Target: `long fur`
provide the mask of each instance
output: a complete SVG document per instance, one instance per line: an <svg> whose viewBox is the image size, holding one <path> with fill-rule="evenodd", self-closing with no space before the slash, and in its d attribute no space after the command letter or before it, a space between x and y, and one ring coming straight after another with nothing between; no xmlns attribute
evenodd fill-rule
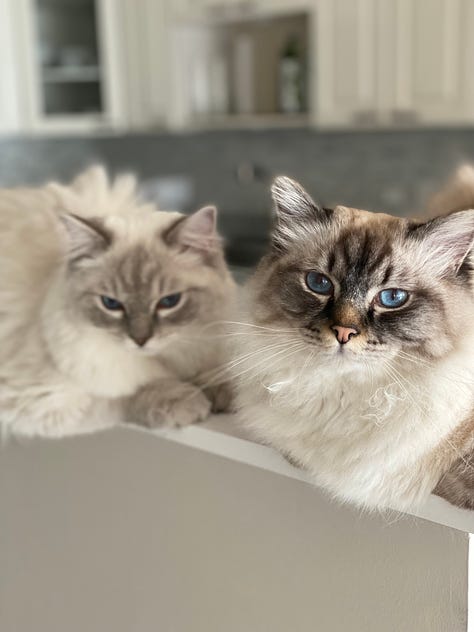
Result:
<svg viewBox="0 0 474 632"><path fill-rule="evenodd" d="M445 473L474 446L474 330L471 325L474 306L472 263L468 259L474 233L474 211L423 223L341 207L332 210L319 208L297 184L280 177L273 188L277 217L272 246L247 287L247 297L236 332L237 348L234 368L241 418L260 440L270 444L312 474L314 481L335 498L369 509L406 509L422 502ZM377 306L375 297L382 288L403 288L411 292L407 306L391 312ZM305 271L313 269L331 277L335 296L325 297L312 293L305 283ZM330 327L334 324L356 327L359 334L342 347Z"/></svg>
<svg viewBox="0 0 474 632"><path fill-rule="evenodd" d="M166 242L165 238L174 225L193 221L177 213L161 212L137 199L135 178L123 176L110 183L103 168L95 167L82 174L69 186L50 184L41 189L0 190L0 424L4 432L55 437L94 430L124 421L147 423L166 423L161 410L168 410L170 423L186 423L202 418L209 412L211 404L192 384L199 382L199 375L223 361L223 350L219 340L204 334L209 324L224 317L233 302L234 285L226 268L219 248L206 263L201 252ZM139 303L165 293L171 282L198 289L185 305L189 312L179 320L179 312L172 318L163 315L160 326L142 350L130 338L145 321L147 305L139 312ZM89 293L100 289L105 283L124 294L131 307L130 315L119 320L99 309ZM81 233L82 220L93 223L84 225L84 242L97 227L97 241L103 233L111 236L112 244L101 253L83 257L73 230L67 230L61 218L69 212ZM176 385L181 385L184 393L195 396L196 408L194 414L187 406L180 421L178 411L171 411L170 391L178 405L180 397ZM149 389L142 398L150 403L150 411L140 404L140 389Z"/></svg>

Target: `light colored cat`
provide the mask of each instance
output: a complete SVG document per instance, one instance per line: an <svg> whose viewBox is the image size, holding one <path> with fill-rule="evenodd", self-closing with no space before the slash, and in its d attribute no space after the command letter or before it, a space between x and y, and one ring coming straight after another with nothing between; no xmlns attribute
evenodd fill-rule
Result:
<svg viewBox="0 0 474 632"><path fill-rule="evenodd" d="M85 172L69 188L53 184L37 190L1 190L0 195L0 423L4 431L28 436L39 435L55 437L98 429L124 421L147 425L183 425L204 419L214 403L216 409L229 403L226 385L205 394L199 387L201 376L224 360L218 325L232 308L235 287L224 261L221 243L215 232L216 209L208 206L187 217L177 213L157 211L154 206L137 202L134 177L124 176L109 184L105 171L98 166Z"/></svg>
<svg viewBox="0 0 474 632"><path fill-rule="evenodd" d="M256 435L312 474L315 482L336 498L367 508L407 509L426 499L444 473L474 446L474 311L473 262L469 255L474 239L474 210L466 210L425 222L403 219L339 206L334 209L320 208L298 184L283 176L274 182L273 193L277 216L272 245L249 284L242 322L239 349L234 371L238 383L240 416Z"/></svg>

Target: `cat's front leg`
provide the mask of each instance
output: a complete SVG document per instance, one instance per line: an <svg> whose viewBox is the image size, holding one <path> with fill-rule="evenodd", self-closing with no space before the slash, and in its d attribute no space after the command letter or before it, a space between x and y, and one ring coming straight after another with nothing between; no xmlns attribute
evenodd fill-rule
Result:
<svg viewBox="0 0 474 632"><path fill-rule="evenodd" d="M110 402L106 400L96 399L73 389L68 391L67 385L52 385L48 388L37 385L37 392L30 395L24 392L13 394L13 389L9 393L9 397L0 397L0 427L8 434L30 438L35 437L56 438L89 433L108 428L117 424L120 420Z"/></svg>
<svg viewBox="0 0 474 632"><path fill-rule="evenodd" d="M202 421L208 416L211 410L211 403L201 390L194 385L176 380L171 379L158 381L142 387L137 393L124 401L124 412L126 422L151 428L162 427L180 427Z"/></svg>

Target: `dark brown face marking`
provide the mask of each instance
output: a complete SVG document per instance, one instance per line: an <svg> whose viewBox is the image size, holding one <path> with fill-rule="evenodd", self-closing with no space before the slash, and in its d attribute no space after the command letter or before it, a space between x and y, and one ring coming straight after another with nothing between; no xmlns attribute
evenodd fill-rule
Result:
<svg viewBox="0 0 474 632"><path fill-rule="evenodd" d="M441 221L420 230L420 222L341 207L323 212L299 187L282 178L274 198L279 219L276 225L274 243L278 245L262 261L255 276L257 322L282 328L295 327L307 339L325 349L335 349L334 327L350 328L361 333L347 340L345 346L359 353L372 351L371 356L407 349L428 357L434 357L451 349L455 338L449 306L451 301L459 301L464 296L470 300L465 280L472 280L472 263L469 259L457 269L446 266L442 274L435 256L430 264L430 247L436 253L441 239L451 239L445 248L452 248L454 241L447 228L469 231L469 218ZM375 298L382 289L397 288L408 291L409 299L404 305L394 309L384 308ZM303 279L310 269L327 276L334 286L334 292L325 296L309 290Z"/></svg>

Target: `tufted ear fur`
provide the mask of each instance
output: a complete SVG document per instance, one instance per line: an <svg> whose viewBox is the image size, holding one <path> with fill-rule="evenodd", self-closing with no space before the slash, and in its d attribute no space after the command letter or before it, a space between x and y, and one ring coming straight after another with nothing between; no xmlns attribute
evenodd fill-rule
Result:
<svg viewBox="0 0 474 632"><path fill-rule="evenodd" d="M330 219L331 211L318 206L300 184L285 176L275 178L271 191L276 215L276 223L273 235L274 242L277 247L284 247L306 233L309 225L320 223L327 224Z"/></svg>
<svg viewBox="0 0 474 632"><path fill-rule="evenodd" d="M82 259L90 259L96 257L107 249L111 242L111 236L105 229L99 219L86 219L80 218L72 214L61 214L60 220L64 230L66 241L66 251L69 262L77 262Z"/></svg>
<svg viewBox="0 0 474 632"><path fill-rule="evenodd" d="M435 275L441 276L458 271L474 247L474 210L459 211L444 217L439 217L419 226L413 231L412 235L419 243L421 247L422 259L419 264L428 264Z"/></svg>
<svg viewBox="0 0 474 632"><path fill-rule="evenodd" d="M217 214L217 209L213 206L205 206L189 216L179 220L171 228L165 235L165 240L168 245L175 245L199 251L212 251L220 244L220 240L216 232Z"/></svg>

